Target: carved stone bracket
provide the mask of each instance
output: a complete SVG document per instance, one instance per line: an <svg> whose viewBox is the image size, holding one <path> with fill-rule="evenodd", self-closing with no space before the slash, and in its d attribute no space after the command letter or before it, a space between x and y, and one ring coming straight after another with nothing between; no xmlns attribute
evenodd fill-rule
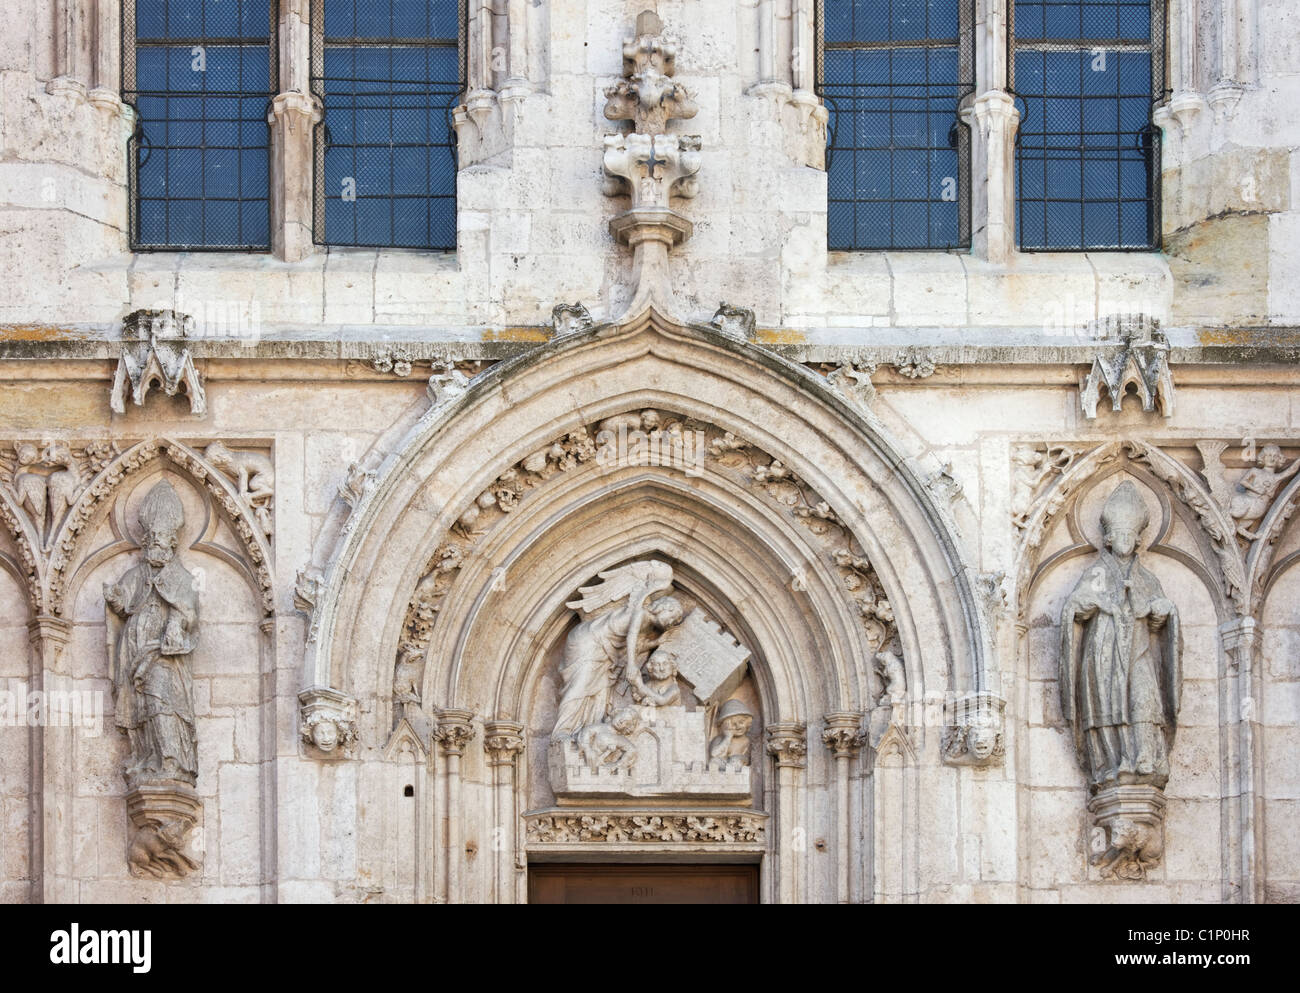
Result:
<svg viewBox="0 0 1300 993"><path fill-rule="evenodd" d="M1088 808L1094 817L1100 833L1093 844L1090 864L1098 867L1103 878L1114 878L1122 880L1144 880L1149 870L1158 865L1163 855L1163 824L1166 801L1163 792L1154 786L1142 785L1117 785L1101 791L1090 799Z"/></svg>
<svg viewBox="0 0 1300 993"><path fill-rule="evenodd" d="M199 869L201 865L201 851L195 849L195 829L201 819L203 807L192 788L179 783L163 785L145 785L132 790L126 795L128 815L133 831L128 845L127 860L131 874L137 878L152 879L180 879Z"/></svg>
<svg viewBox="0 0 1300 993"><path fill-rule="evenodd" d="M1166 418L1172 417L1174 409L1174 385L1168 362L1169 344L1155 319L1140 318L1119 325L1120 343L1098 346L1091 370L1080 386L1080 401L1085 418L1095 421L1101 390L1103 386L1111 400L1112 411L1120 412L1123 399L1130 387L1136 391L1145 412L1159 411Z"/></svg>
<svg viewBox="0 0 1300 993"><path fill-rule="evenodd" d="M945 704L945 725L941 742L941 750L944 762L954 765L991 766L1000 764L1005 756L1004 727L1005 700L989 692L975 692L961 695Z"/></svg>
<svg viewBox="0 0 1300 993"><path fill-rule="evenodd" d="M310 753L317 758L352 757L358 739L357 718L357 700L343 693L327 687L312 687L299 692L300 712L300 734Z"/></svg>
<svg viewBox="0 0 1300 993"><path fill-rule="evenodd" d="M182 341L194 333L194 318L169 310L140 310L128 315L123 324L121 351L110 394L111 409L124 415L127 397L137 406L142 406L150 389L157 384L169 397L183 391L189 396L192 414L203 415L206 411L206 398L202 378L195 367L190 351Z"/></svg>

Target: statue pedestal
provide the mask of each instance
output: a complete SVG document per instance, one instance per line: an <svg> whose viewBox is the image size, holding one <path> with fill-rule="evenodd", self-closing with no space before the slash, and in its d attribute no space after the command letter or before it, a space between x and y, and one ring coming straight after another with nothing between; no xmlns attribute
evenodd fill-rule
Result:
<svg viewBox="0 0 1300 993"><path fill-rule="evenodd" d="M1131 880L1143 880L1150 869L1158 865L1163 853L1163 818L1166 801L1163 792L1153 785L1115 785L1100 791L1090 799L1088 807L1105 836L1094 843L1090 864L1097 866L1104 879L1114 877Z"/></svg>
<svg viewBox="0 0 1300 993"><path fill-rule="evenodd" d="M132 875L138 878L171 879L183 878L200 867L201 852L193 849L194 832L202 817L202 804L189 784L177 782L153 782L139 785L127 794L127 808L133 831L128 847L128 862Z"/></svg>

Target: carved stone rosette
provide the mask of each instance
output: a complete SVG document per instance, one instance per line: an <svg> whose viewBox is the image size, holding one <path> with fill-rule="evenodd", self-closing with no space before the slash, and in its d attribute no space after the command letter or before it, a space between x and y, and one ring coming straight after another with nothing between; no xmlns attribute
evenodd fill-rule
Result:
<svg viewBox="0 0 1300 993"><path fill-rule="evenodd" d="M324 687L312 687L299 693L301 722L300 734L310 753L317 758L352 756L358 738L357 721L357 703L355 699L336 690Z"/></svg>

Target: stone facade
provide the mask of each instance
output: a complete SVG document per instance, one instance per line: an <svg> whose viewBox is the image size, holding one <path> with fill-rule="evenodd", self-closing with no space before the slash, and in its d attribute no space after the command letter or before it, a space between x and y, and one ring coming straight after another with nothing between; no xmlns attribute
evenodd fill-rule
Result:
<svg viewBox="0 0 1300 993"><path fill-rule="evenodd" d="M1017 111L1004 91L1006 0L977 3L972 251L827 253L826 124L804 53L815 38L811 3L604 0L480 5L468 20L468 90L458 111L457 251L446 254L312 245L306 0L281 3L281 93L271 105L274 205L270 254L129 251L128 106L122 103L116 0L13 0L0 51L0 630L0 901L515 902L527 899L530 861L754 860L765 902L1251 902L1300 900L1300 486L1300 14L1288 0L1188 0L1172 5L1163 152L1164 253L1022 253L1014 249L1010 167ZM1108 651L1157 680L1122 706L1073 709L1074 677ZM1155 767L1125 751L1110 779L1086 749L1112 732L1161 742Z"/></svg>

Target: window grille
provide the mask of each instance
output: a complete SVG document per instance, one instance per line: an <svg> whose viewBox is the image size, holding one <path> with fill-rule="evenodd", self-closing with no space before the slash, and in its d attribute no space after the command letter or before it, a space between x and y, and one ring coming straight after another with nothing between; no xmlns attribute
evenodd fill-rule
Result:
<svg viewBox="0 0 1300 993"><path fill-rule="evenodd" d="M123 98L137 111L136 126L130 145L130 239L133 249L206 250L268 250L270 246L269 155L270 130L266 119L271 99L277 89L276 30L278 3L266 0L125 0L122 10Z"/></svg>
<svg viewBox="0 0 1300 993"><path fill-rule="evenodd" d="M1163 0L1016 0L1008 36L1011 45L1012 89L1021 112L1016 153L1017 236L1021 250L1151 250L1160 246L1160 132L1152 123L1153 106L1164 97L1165 17Z"/></svg>
<svg viewBox="0 0 1300 993"><path fill-rule="evenodd" d="M961 249L970 245L970 129L959 116L975 89L973 41L975 17L974 0L819 0L817 88L829 112L827 160L828 182L828 241L830 250L873 249Z"/></svg>
<svg viewBox="0 0 1300 993"><path fill-rule="evenodd" d="M459 39L464 36L464 0L312 0L312 88L324 106L324 120L317 128L315 150L314 239L320 244L454 250L456 239L456 141L451 112L464 88L464 62Z"/></svg>

